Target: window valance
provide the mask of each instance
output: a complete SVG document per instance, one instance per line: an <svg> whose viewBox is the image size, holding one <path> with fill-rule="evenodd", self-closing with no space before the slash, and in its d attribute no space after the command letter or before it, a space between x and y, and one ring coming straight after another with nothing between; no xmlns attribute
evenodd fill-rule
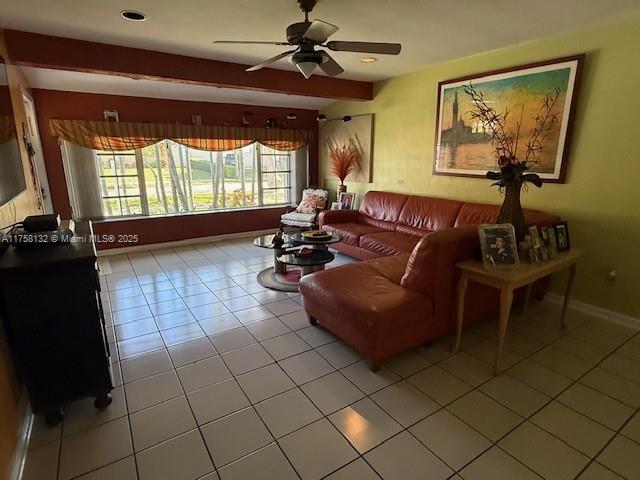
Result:
<svg viewBox="0 0 640 480"><path fill-rule="evenodd" d="M241 148L255 142L276 150L287 151L296 150L311 142L314 132L302 130L289 130L274 128L263 128L199 125L123 122L115 122L51 119L50 126L52 134L62 139L87 148L111 151L123 151L146 147L167 139L191 148L208 151L226 151Z"/></svg>

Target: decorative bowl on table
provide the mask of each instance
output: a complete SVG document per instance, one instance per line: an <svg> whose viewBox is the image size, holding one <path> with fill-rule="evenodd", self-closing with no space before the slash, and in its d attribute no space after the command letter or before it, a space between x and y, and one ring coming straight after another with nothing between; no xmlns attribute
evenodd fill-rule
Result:
<svg viewBox="0 0 640 480"><path fill-rule="evenodd" d="M308 231L302 232L301 236L305 238L312 239L325 239L331 237L332 235L331 233L323 230L310 230L312 231Z"/></svg>
<svg viewBox="0 0 640 480"><path fill-rule="evenodd" d="M298 250L295 252L295 256L303 258L310 257L313 253L313 249L305 247L301 248L303 249Z"/></svg>

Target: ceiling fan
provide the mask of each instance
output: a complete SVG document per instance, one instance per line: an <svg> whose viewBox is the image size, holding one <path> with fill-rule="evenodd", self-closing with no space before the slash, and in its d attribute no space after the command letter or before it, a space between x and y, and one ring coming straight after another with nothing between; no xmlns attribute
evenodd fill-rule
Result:
<svg viewBox="0 0 640 480"><path fill-rule="evenodd" d="M309 21L309 14L316 5L317 0L296 0L305 16L304 22L299 22L289 25L286 30L287 42L251 41L216 41L212 43L223 44L258 44L295 46L296 48L280 54L245 70L249 72L256 71L284 58L292 55L292 62L308 80L318 66L329 76L337 76L345 71L325 50L316 50L316 47L324 47L334 51L339 51L394 55L399 55L402 45L395 43L354 42L350 41L328 41L326 40L340 28L336 26L321 20Z"/></svg>

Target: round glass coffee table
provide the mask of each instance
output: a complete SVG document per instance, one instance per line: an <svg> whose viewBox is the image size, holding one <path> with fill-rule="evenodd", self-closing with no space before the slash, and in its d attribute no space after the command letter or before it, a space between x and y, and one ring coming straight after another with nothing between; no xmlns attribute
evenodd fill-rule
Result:
<svg viewBox="0 0 640 480"><path fill-rule="evenodd" d="M324 265L332 261L336 257L328 249L328 245L341 241L340 235L333 234L329 237L317 239L304 237L299 233L285 234L282 238L282 244L273 244L274 234L264 235L256 238L253 244L259 247L273 250L274 265L263 270L257 275L257 282L266 288L287 292L297 292L300 277L314 271L324 269ZM296 256L294 247L298 247L302 245L312 246L313 252L308 256Z"/></svg>
<svg viewBox="0 0 640 480"><path fill-rule="evenodd" d="M288 292L298 292L298 283L300 276L300 270L292 270L288 271L286 265L278 260L278 257L286 253L286 250L294 246L288 234L283 235L281 244L273 244L274 234L259 236L253 241L254 245L259 247L273 250L273 266L265 269L260 272L257 277L258 283L266 288Z"/></svg>
<svg viewBox="0 0 640 480"><path fill-rule="evenodd" d="M301 268L301 276L303 276L316 271L324 269L324 265L334 260L334 254L323 248L324 249L313 249L310 255L298 256L296 251L288 252L278 257L278 261L284 264L297 266Z"/></svg>

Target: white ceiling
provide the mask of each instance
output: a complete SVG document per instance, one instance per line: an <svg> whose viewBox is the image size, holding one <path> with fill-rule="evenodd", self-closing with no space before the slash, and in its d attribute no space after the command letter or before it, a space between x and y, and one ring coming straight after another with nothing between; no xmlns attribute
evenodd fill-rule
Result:
<svg viewBox="0 0 640 480"><path fill-rule="evenodd" d="M374 81L418 69L423 66L572 30L607 20L640 13L640 0L321 0L311 15L337 25L341 28L332 38L338 40L401 42L404 50L399 57L381 56L378 62L366 65L359 62L363 54L336 52L334 57L346 70L342 78ZM284 51L286 47L212 45L210 41L218 39L284 41L285 26L303 19L294 0L0 0L0 26L35 32L249 64L256 63ZM127 22L118 15L123 8L143 11L149 18L144 22ZM281 60L275 68L294 69L290 63Z"/></svg>
<svg viewBox="0 0 640 480"><path fill-rule="evenodd" d="M331 103L331 99L236 89L143 79L138 80L127 77L49 69L29 67L22 67L30 87L44 89L91 93L193 101L232 103L250 105L297 108L317 110Z"/></svg>

